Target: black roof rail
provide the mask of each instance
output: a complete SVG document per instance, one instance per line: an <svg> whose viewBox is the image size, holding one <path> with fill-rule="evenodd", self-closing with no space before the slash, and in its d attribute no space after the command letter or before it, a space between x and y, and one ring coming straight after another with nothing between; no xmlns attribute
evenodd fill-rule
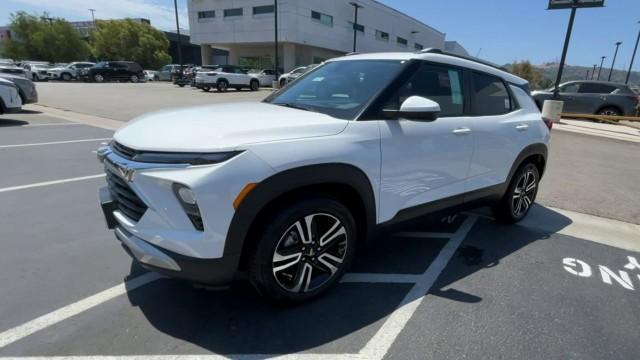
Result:
<svg viewBox="0 0 640 360"><path fill-rule="evenodd" d="M440 54L455 57L462 59L471 61L485 65L502 71L507 71L507 69L502 66L498 65L494 63L477 58L469 56L461 55L448 52L442 50L437 48L427 48L416 52L420 54L429 53Z"/></svg>

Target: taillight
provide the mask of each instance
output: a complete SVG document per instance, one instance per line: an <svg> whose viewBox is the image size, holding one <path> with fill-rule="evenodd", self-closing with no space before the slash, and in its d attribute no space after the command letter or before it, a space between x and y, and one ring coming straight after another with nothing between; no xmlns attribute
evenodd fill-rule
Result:
<svg viewBox="0 0 640 360"><path fill-rule="evenodd" d="M553 126L553 120L552 120L548 118L543 117L542 119L545 124L549 130L551 130Z"/></svg>

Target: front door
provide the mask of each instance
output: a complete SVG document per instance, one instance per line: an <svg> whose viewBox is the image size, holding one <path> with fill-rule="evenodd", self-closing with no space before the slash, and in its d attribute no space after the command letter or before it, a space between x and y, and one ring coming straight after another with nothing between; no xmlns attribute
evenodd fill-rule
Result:
<svg viewBox="0 0 640 360"><path fill-rule="evenodd" d="M385 102L384 109L397 110L405 99L414 95L428 98L438 103L441 109L440 117L433 121L425 121L402 118L380 121L382 158L380 204L380 221L390 220L401 210L406 209L420 212L424 210L437 210L437 207L461 204L461 197L456 197L464 192L464 182L467 176L473 149L473 136L469 125L470 118L465 115L465 97L463 89L463 71L441 65L433 65L425 62L420 65L412 76ZM434 204L438 200L444 200Z"/></svg>

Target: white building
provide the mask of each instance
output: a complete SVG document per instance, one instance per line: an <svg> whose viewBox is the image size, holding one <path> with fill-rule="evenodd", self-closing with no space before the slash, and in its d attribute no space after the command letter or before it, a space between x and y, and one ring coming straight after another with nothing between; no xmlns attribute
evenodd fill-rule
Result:
<svg viewBox="0 0 640 360"><path fill-rule="evenodd" d="M354 6L349 3L356 1L361 7L358 12L357 52L398 51L415 51L426 47L445 49L445 34L407 15L374 0L278 0L279 66L287 71L302 65L317 63L353 51ZM260 68L273 68L274 51L274 0L188 0L189 22L192 43L201 45L202 64L225 63ZM212 56L212 47L230 51L228 59ZM454 50L460 53L467 53L459 44Z"/></svg>

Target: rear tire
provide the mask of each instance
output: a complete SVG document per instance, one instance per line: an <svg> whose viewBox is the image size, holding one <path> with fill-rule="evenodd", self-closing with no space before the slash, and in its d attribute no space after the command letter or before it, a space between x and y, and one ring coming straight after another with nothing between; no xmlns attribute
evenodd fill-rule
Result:
<svg viewBox="0 0 640 360"><path fill-rule="evenodd" d="M204 92L209 92L211 88L208 86L203 86L202 89Z"/></svg>
<svg viewBox="0 0 640 360"><path fill-rule="evenodd" d="M622 114L620 110L614 107L606 107L604 108L603 108L598 111L598 115L615 116L622 116Z"/></svg>
<svg viewBox="0 0 640 360"><path fill-rule="evenodd" d="M355 221L348 208L334 198L318 196L312 196L290 203L277 211L258 235L259 239L250 262L249 274L251 282L260 294L274 302L283 303L297 303L309 300L325 292L337 283L349 266L355 253L356 239L356 228Z"/></svg>
<svg viewBox="0 0 640 360"><path fill-rule="evenodd" d="M250 90L253 91L258 91L260 85L259 81L255 80L252 80L250 83Z"/></svg>
<svg viewBox="0 0 640 360"><path fill-rule="evenodd" d="M72 78L70 74L66 73L64 73L61 75L61 79L64 81L71 81Z"/></svg>
<svg viewBox="0 0 640 360"><path fill-rule="evenodd" d="M497 202L492 208L493 214L498 222L506 224L513 224L518 222L524 218L528 213L535 200L539 186L540 176L537 167L532 163L526 163L519 168L514 175L502 199Z"/></svg>

